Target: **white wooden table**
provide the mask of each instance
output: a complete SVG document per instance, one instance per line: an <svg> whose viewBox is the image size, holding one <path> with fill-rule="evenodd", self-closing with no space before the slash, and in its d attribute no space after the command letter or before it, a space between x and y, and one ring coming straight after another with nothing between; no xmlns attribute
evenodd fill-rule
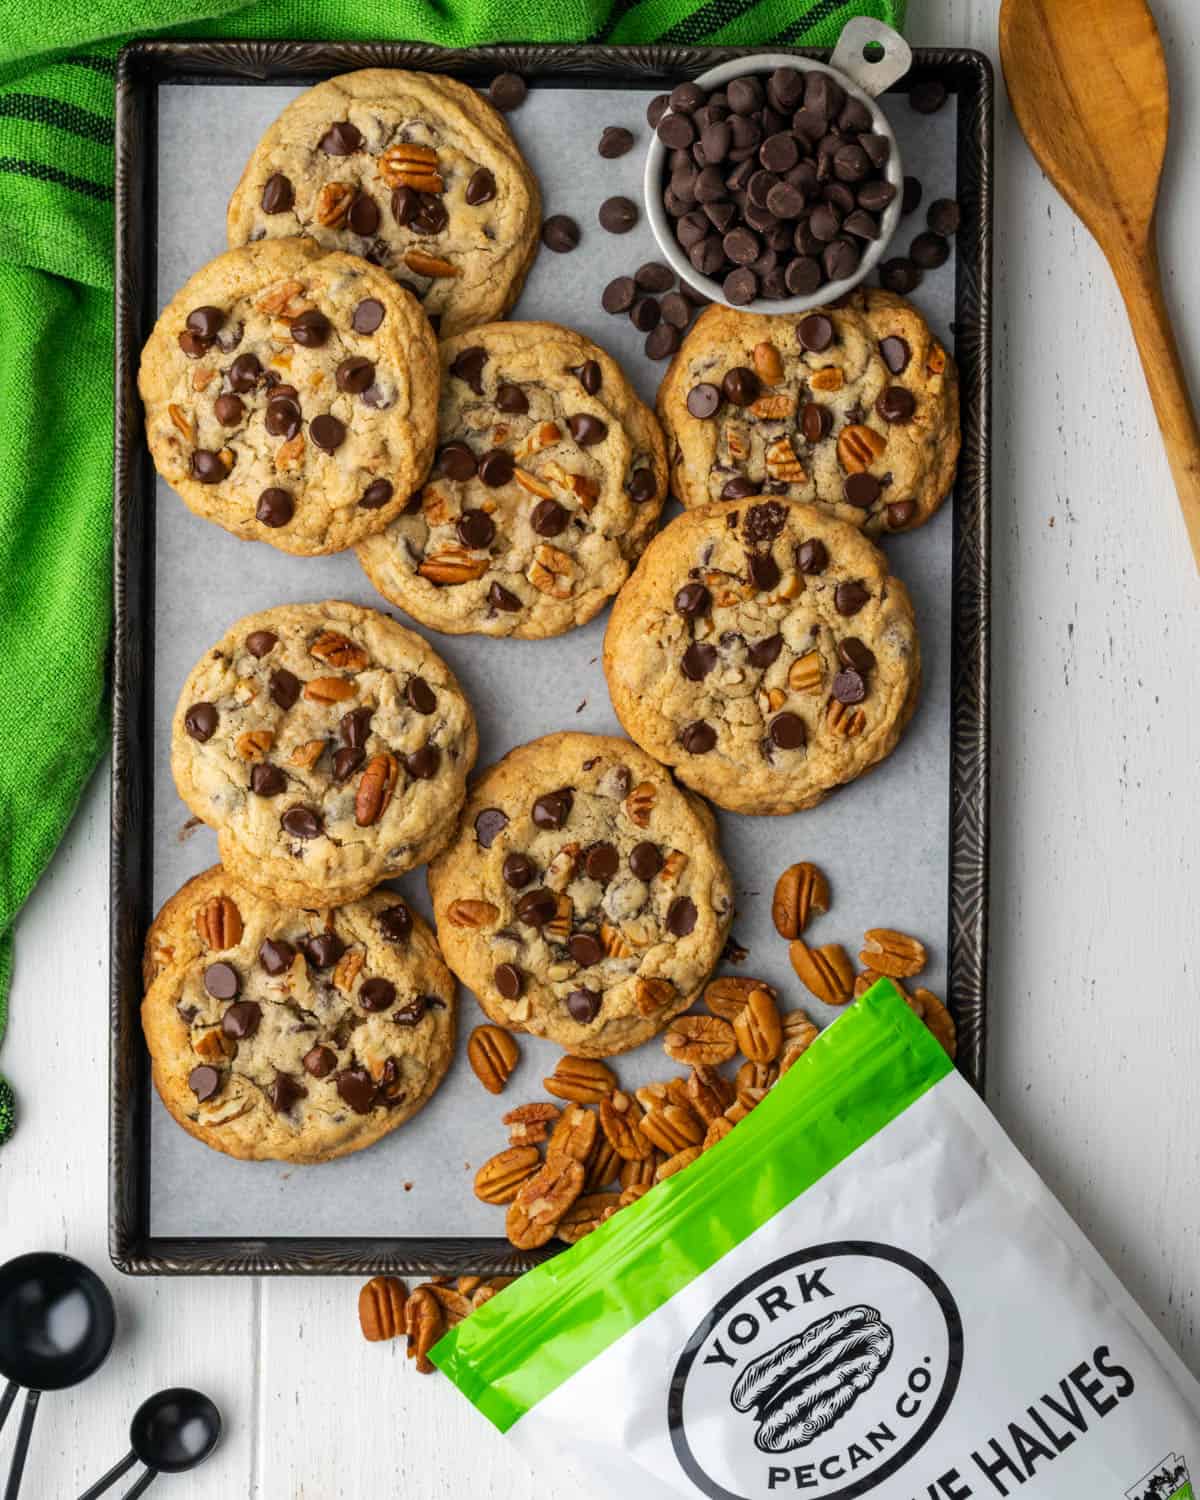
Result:
<svg viewBox="0 0 1200 1500"><path fill-rule="evenodd" d="M1087 235L1045 183L1019 138L999 84L998 152L993 732L994 736L990 1100L1002 1120L1191 1366L1200 1370L1196 1265L1200 1231L1200 1131L1195 1128L1200 1051L1197 879L1200 875L1200 590L1126 325L1106 268ZM165 1384L191 1383L212 1393L227 1416L225 1443L197 1474L160 1482L174 1500L372 1500L402 1492L416 1500L471 1494L485 1500L524 1500L532 1485L527 1468L443 1380L417 1378L396 1346L366 1347L357 1331L353 1280L122 1280L106 1268L107 773L105 767L91 786L67 842L21 920L5 1069L21 1092L22 1127L0 1156L0 1252L67 1249L102 1270L118 1301L122 1332L110 1364L82 1391L44 1400L26 1484L30 1497L75 1495L124 1450L128 1419L141 1397ZM1173 95L1173 140L1162 226L1170 296L1200 390L1200 285L1187 277L1200 245L1200 187L1184 146L1200 129L1200 8L1191 0L1153 0L1166 40ZM910 0L913 41L976 46L994 56L998 0Z"/></svg>

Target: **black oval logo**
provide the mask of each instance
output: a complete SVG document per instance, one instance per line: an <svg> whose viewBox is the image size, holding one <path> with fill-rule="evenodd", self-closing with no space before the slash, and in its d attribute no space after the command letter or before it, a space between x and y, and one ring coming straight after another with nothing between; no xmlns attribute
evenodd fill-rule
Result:
<svg viewBox="0 0 1200 1500"><path fill-rule="evenodd" d="M838 1242L810 1248L777 1259L733 1287L698 1325L678 1358L668 1394L668 1425L676 1457L692 1483L711 1500L761 1500L774 1495L800 1494L815 1500L856 1500L894 1474L920 1450L943 1420L959 1382L963 1355L963 1322L948 1287L932 1268L908 1252L873 1242Z"/></svg>

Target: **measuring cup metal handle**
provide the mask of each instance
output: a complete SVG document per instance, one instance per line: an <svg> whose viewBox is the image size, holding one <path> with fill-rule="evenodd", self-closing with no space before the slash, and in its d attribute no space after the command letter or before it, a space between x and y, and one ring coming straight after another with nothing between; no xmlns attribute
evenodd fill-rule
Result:
<svg viewBox="0 0 1200 1500"><path fill-rule="evenodd" d="M94 1500L113 1484L137 1462L136 1455L132 1450L108 1471L94 1484L80 1496L78 1500Z"/></svg>
<svg viewBox="0 0 1200 1500"><path fill-rule="evenodd" d="M30 1388L27 1392L3 1500L17 1500L30 1441L33 1424L36 1414L41 1392Z"/></svg>
<svg viewBox="0 0 1200 1500"><path fill-rule="evenodd" d="M0 1398L0 1430L2 1430L16 1396L20 1388L16 1382L9 1380Z"/></svg>

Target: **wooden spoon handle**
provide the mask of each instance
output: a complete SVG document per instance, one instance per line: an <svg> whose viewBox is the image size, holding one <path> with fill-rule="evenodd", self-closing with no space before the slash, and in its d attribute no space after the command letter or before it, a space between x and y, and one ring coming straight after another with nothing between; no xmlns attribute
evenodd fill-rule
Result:
<svg viewBox="0 0 1200 1500"><path fill-rule="evenodd" d="M1153 233L1143 255L1114 262L1114 270L1129 316L1176 487L1196 564L1200 571L1200 433L1163 293Z"/></svg>

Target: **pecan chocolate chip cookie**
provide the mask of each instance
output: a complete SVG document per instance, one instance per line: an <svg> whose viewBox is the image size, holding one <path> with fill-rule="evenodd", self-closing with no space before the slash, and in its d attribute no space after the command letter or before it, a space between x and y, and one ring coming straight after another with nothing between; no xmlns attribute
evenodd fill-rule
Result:
<svg viewBox="0 0 1200 1500"><path fill-rule="evenodd" d="M183 688L173 721L172 768L178 792L194 814L216 829L222 861L232 874L267 898L304 906L325 906L355 899L383 880L430 859L452 836L478 747L473 713L449 667L420 637L375 611L333 600L318 604L282 606L243 618L196 665Z"/></svg>
<svg viewBox="0 0 1200 1500"><path fill-rule="evenodd" d="M435 338L416 300L381 271L352 255L327 253L312 239L291 239L229 251L198 271L163 311L142 355L139 379L149 445L156 467L194 512L244 539L265 541L285 552L313 555L341 551L399 514L428 471L436 434L437 354Z"/></svg>
<svg viewBox="0 0 1200 1500"><path fill-rule="evenodd" d="M682 514L655 538L617 600L605 635L604 666L615 711L627 733L688 785L735 812L781 815L814 806L832 789L857 777L891 753L914 710L919 689L921 655L908 591L889 572L885 556L854 527L833 519L818 507L788 500L714 503Z"/></svg>
<svg viewBox="0 0 1200 1500"><path fill-rule="evenodd" d="M667 478L663 439L653 414L639 401L616 363L582 335L549 323L497 323L443 342L438 454L433 472L413 506L358 548L358 557L378 591L422 622L442 631L539 638L557 635L591 619L620 587L656 523L665 497Z"/></svg>
<svg viewBox="0 0 1200 1500"><path fill-rule="evenodd" d="M414 1115L432 1096L452 1059L455 1033L455 985L428 927L393 892L383 891L332 909L302 910L255 895L218 865L193 879L164 905L146 939L142 1020L157 1090L177 1123L206 1145L239 1158L321 1162L370 1145Z"/></svg>
<svg viewBox="0 0 1200 1500"><path fill-rule="evenodd" d="M875 534L914 529L934 515L952 486L960 443L957 380L954 363L914 307L895 294L872 289L858 289L838 305L801 315L761 316L714 305L702 313L673 361L659 390L658 411L670 444L672 491L686 507L765 494L817 503L829 513Z"/></svg>
<svg viewBox="0 0 1200 1500"><path fill-rule="evenodd" d="M714 817L703 802L678 788L663 767L625 740L577 733L558 733L519 747L483 774L473 787L456 840L429 868L429 881L441 942L451 969L475 992L490 1019L513 1029L548 1037L578 1057L603 1057L630 1049L651 1037L694 1000L719 957L733 913L732 880L719 852Z"/></svg>
<svg viewBox="0 0 1200 1500"><path fill-rule="evenodd" d="M271 126L255 150L230 201L227 226L230 245L299 234L311 235L327 248L345 250L366 258L412 289L444 337L504 315L515 302L537 250L541 211L538 185L499 114L473 89L447 76L371 68L325 81L298 97Z"/></svg>

